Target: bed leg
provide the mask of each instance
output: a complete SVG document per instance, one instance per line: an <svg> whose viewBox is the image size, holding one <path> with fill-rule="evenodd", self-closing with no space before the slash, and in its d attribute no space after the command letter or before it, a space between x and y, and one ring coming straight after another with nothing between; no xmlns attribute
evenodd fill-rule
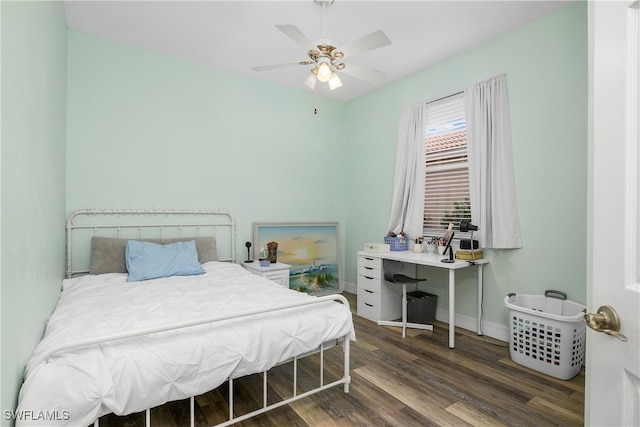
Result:
<svg viewBox="0 0 640 427"><path fill-rule="evenodd" d="M349 393L350 375L350 368L349 364L350 358L350 344L349 337L345 336L343 340L344 350L344 377L345 381L344 386L344 393Z"/></svg>
<svg viewBox="0 0 640 427"><path fill-rule="evenodd" d="M322 343L320 349L320 387L324 386L324 343Z"/></svg>
<svg viewBox="0 0 640 427"><path fill-rule="evenodd" d="M297 395L297 376L298 372L297 363L298 359L296 355L293 360L293 375L294 373L293 380L293 396L296 397Z"/></svg>
<svg viewBox="0 0 640 427"><path fill-rule="evenodd" d="M150 409L146 409L145 414L145 418L146 418L145 422L146 427L151 427L151 420L150 413Z"/></svg>
<svg viewBox="0 0 640 427"><path fill-rule="evenodd" d="M267 385L268 387L267 381L268 383L267 376L267 371L264 371L263 374L263 408L266 408L267 406L268 399L267 398Z"/></svg>
<svg viewBox="0 0 640 427"><path fill-rule="evenodd" d="M193 396L191 397L190 398L190 427L194 427L195 422L194 409L195 405L194 402L195 398Z"/></svg>
<svg viewBox="0 0 640 427"><path fill-rule="evenodd" d="M233 407L234 403L233 402L233 379L229 377L229 420L233 420L234 416L234 412Z"/></svg>

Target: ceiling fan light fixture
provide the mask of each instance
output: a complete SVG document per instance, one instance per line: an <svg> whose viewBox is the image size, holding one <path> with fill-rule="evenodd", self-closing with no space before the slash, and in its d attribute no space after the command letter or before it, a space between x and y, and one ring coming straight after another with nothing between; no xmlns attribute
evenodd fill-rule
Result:
<svg viewBox="0 0 640 427"><path fill-rule="evenodd" d="M332 91L342 86L342 83L340 79L336 73L334 71L331 76L330 80L328 82L330 90Z"/></svg>
<svg viewBox="0 0 640 427"><path fill-rule="evenodd" d="M303 85L307 87L312 90L314 90L317 83L317 77L315 72L314 71L315 69L308 74L307 78L303 81Z"/></svg>
<svg viewBox="0 0 640 427"><path fill-rule="evenodd" d="M327 82L330 80L333 73L331 67L328 62L327 62L322 61L318 66L317 73L317 79L322 82Z"/></svg>

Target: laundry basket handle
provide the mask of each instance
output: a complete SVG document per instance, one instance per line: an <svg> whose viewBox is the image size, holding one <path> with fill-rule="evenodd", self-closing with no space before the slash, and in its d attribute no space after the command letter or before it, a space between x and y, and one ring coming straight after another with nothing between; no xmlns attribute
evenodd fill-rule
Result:
<svg viewBox="0 0 640 427"><path fill-rule="evenodd" d="M555 290L546 290L544 295L546 296L544 297L550 297L563 300L567 300L567 294L561 291Z"/></svg>

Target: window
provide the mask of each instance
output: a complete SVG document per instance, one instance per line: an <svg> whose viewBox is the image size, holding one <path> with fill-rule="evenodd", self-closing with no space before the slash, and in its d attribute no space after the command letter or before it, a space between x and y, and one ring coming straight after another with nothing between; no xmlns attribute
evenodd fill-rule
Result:
<svg viewBox="0 0 640 427"><path fill-rule="evenodd" d="M469 179L467 153L467 141L464 102L464 94L460 93L426 104L426 133L425 140L426 162L424 215L423 227L425 235L441 235L448 227L449 222L454 224L454 229L458 230L460 220L465 218L471 220L471 212L469 190Z"/></svg>

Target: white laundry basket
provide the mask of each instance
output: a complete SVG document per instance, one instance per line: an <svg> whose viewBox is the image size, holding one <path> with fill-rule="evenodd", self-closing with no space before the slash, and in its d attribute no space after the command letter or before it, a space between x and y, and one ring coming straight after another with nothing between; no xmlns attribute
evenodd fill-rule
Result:
<svg viewBox="0 0 640 427"><path fill-rule="evenodd" d="M587 307L568 300L564 292L552 290L547 290L544 295L522 295L511 293L504 298L504 304L509 310L509 321L511 329L510 340L510 355L513 361L548 375L564 380L570 379L578 374L584 362L585 342L585 328L584 315Z"/></svg>

